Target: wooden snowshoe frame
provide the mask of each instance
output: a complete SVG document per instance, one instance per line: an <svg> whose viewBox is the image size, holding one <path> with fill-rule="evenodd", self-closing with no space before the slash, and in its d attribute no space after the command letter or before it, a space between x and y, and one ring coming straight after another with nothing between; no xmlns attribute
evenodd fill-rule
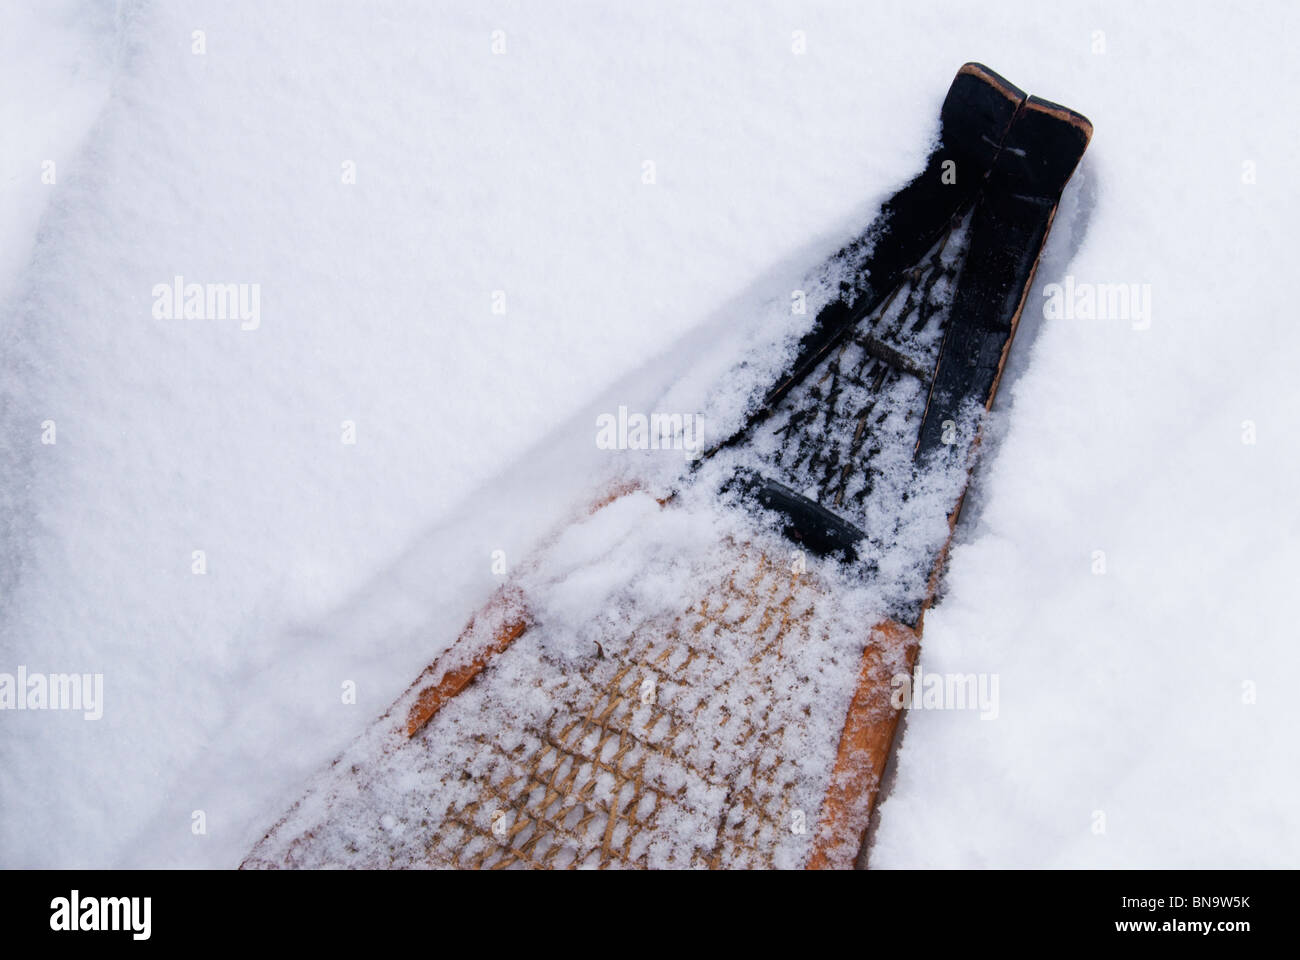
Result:
<svg viewBox="0 0 1300 960"><path fill-rule="evenodd" d="M713 656L707 638L722 628L750 646L753 688L761 691L768 665L792 644L808 643L810 605L835 602L816 578L791 571L741 547L746 560L722 583L702 586L702 594L678 619L619 638L619 657L602 658L560 679L551 718L533 728L471 738L463 748L487 758L465 774L474 788L445 803L432 783L418 843L386 856L383 840L332 843L329 856L352 857L349 866L537 867L642 866L683 793L671 784L684 779L727 794L713 832L685 843L674 867L779 867L769 838L790 829L785 802L795 758L783 757L762 694L748 714L719 716L711 706L725 690L698 687L699 666ZM971 398L991 406L1060 195L1092 135L1089 121L1070 110L1026 95L981 64L967 64L959 71L943 107L941 139L922 174L887 203L876 225L837 256L853 264L858 280L819 315L787 374L767 393L750 424L709 453L744 442L810 374L852 341L865 349L864 375L927 375L913 454L918 464L947 454L941 428ZM912 672L925 610L934 597L947 545L933 559L927 590L919 606L863 628L859 669L819 811L809 811L803 867L844 868L856 865L902 713L891 704L891 676ZM382 719L401 741L424 741L439 750L457 736L454 718L438 726L450 705L473 684L492 682L491 666L517 646L533 624L527 596L508 587L500 591ZM921 371L886 344L873 347L854 331L897 292L906 275L962 216L969 216L968 249L933 368ZM243 866L313 866L329 859L315 854L332 822L293 808L256 846ZM853 537L854 526L777 482L757 479L770 494L760 505L784 513L787 533L801 543L837 548ZM754 762L724 779L694 757L678 734L707 714L727 740ZM682 691L669 702L647 703L640 692L649 677L655 687ZM957 184L943 184L949 163L956 163ZM948 515L950 532L960 510L960 496Z"/></svg>

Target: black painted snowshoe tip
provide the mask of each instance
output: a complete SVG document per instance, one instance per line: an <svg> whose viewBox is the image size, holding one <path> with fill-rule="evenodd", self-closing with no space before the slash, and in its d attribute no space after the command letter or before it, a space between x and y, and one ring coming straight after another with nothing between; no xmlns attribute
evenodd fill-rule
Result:
<svg viewBox="0 0 1300 960"><path fill-rule="evenodd" d="M798 345L796 356L787 373L765 397L756 419L761 419L838 343L846 332L873 310L897 286L903 273L919 261L971 202L986 179L1009 128L1025 100L1025 93L980 63L964 64L951 84L940 111L940 138L923 171L884 204L879 216L860 238L837 254L837 259L855 261L856 285L843 291L843 297L824 307ZM870 247L870 253L855 258L853 251L856 246Z"/></svg>
<svg viewBox="0 0 1300 960"><path fill-rule="evenodd" d="M945 422L967 422L966 407L990 405L1060 196L1089 142L1093 126L1082 114L1026 93L980 63L970 62L958 71L941 108L941 134L923 172L884 204L880 215L867 232L836 257L855 274L852 284L842 284L841 297L822 308L808 334L800 341L796 358L743 430L714 449L743 441L813 374L878 308L883 309L931 251L969 211L966 250L933 369L914 371L895 357L884 360L927 385L912 453L915 461L968 449L971 438L952 443ZM758 505L781 516L786 537L819 555L835 554L854 560L864 532L828 506L758 472L741 470L733 481ZM835 392L831 393L826 418L832 417ZM816 415L807 424L821 424Z"/></svg>

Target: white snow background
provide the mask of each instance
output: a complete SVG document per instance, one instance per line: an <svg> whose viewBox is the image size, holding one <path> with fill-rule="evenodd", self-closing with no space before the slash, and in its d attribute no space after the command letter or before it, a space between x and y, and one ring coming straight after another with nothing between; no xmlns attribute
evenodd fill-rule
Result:
<svg viewBox="0 0 1300 960"><path fill-rule="evenodd" d="M954 3L123 3L14 1L0 9L0 670L103 673L104 718L40 711L0 713L0 866L233 866L326 763L390 704L493 590L492 550L519 559L617 468L594 444L596 413L632 408L695 411L739 356L773 336L755 317L869 221L882 200L920 169L955 69L978 59L1029 91L1083 111L1097 133L1067 196L1026 313L939 604L926 619L923 668L1000 675L1000 714L912 712L873 850L874 866L1295 866L1300 860L1300 762L1294 586L1300 565L1294 366L1300 335L1287 261L1293 246L1297 11L1291 3ZM1071 274L1082 282L1151 284L1150 329L1122 320L1042 320L1042 286ZM151 289L179 274L190 281L260 283L262 322L154 319ZM192 551L206 551L207 574L191 574ZM56 421L57 443L40 443L44 421ZM341 443L342 421L356 423L356 444Z"/></svg>

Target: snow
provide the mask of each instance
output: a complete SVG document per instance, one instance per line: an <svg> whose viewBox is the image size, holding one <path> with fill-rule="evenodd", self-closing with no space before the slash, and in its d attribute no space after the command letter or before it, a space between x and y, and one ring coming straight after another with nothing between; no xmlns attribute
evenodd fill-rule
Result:
<svg viewBox="0 0 1300 960"><path fill-rule="evenodd" d="M63 2L3 10L0 312L0 670L103 673L105 716L6 711L0 719L0 866L234 866L320 770L389 707L500 583L493 551L512 569L622 474L677 475L682 453L598 450L595 418L619 409L709 413L705 434L722 434L786 343L789 295L921 166L948 82L961 62L978 58L1028 90L1087 113L1097 135L1064 201L1001 391L939 603L926 617L923 669L1000 676L997 720L966 711L913 711L871 853L873 866L1293 866L1300 856L1295 705L1286 682L1299 668L1290 603L1300 539L1288 429L1297 394L1286 363L1300 343L1280 261L1298 211L1286 168L1297 146L1287 100L1300 71L1284 46L1298 15L1282 2L1249 14L1172 4L1006 4L993 24L986 8L945 4L475 5ZM259 284L260 325L241 331L239 319L154 319L151 290L179 275L190 282ZM1044 285L1150 283L1152 321L1041 318ZM579 630L585 603L629 587L616 566L552 599ZM616 549L615 531L586 528L569 557ZM671 586L632 583L646 604Z"/></svg>

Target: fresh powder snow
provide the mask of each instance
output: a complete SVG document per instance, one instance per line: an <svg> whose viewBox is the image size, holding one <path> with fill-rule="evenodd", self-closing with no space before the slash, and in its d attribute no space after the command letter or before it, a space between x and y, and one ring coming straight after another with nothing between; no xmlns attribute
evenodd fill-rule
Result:
<svg viewBox="0 0 1300 960"><path fill-rule="evenodd" d="M999 711L911 711L870 851L872 866L1294 866L1300 856L1298 711L1286 680L1300 669L1289 605L1300 542L1290 425L1298 394L1287 367L1300 344L1281 258L1300 212L1288 171L1297 136L1283 115L1300 70L1284 45L1300 14L1283 2L1242 11L1171 4L1003 5L998 16L950 4L421 4L98 3L61 0L0 11L5 147L0 153L0 518L0 671L102 675L103 711L0 712L0 867L235 866L306 790L293 818L318 816L331 789L329 762L376 742L377 720L505 582L544 598L547 629L526 636L540 658L590 658L590 640L663 616L725 562L716 545L738 539L781 550L770 526L708 511L721 460L666 509L654 500L688 469L687 451L601 449L597 423L621 409L703 416L705 446L734 429L835 283L817 272L923 164L952 73L978 59L1028 90L1086 113L1097 133L1062 202L982 445L938 605L926 614L922 669L999 677ZM824 711L789 747L809 771L823 770L856 663L842 648L824 647L794 670L796 704ZM837 637L897 602L907 558L874 543L870 560L894 575L817 614ZM400 851L410 783L377 778L395 797L389 819L357 820L379 848ZM681 846L644 851L655 864L678 865L692 824L715 814L719 799L700 784L682 818ZM465 694L528 714L542 703L488 683ZM570 520L629 476L649 485L565 529ZM798 837L771 837L775 866L798 860ZM921 501L906 542L931 543ZM799 773L799 796L818 796L819 773ZM811 577L838 583L835 563L814 563ZM855 521L875 530L870 497ZM368 753L377 772L401 755ZM1136 293L1113 312L1117 284Z"/></svg>

